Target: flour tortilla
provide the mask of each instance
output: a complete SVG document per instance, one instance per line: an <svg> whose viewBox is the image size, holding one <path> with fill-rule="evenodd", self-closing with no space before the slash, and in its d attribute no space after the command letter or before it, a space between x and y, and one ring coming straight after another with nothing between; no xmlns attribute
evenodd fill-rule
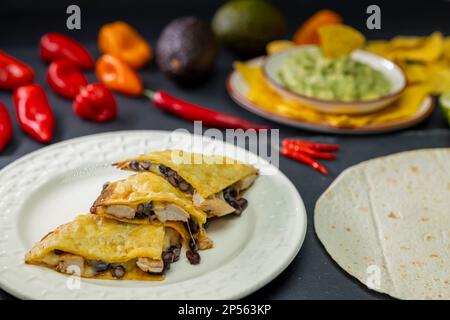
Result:
<svg viewBox="0 0 450 320"><path fill-rule="evenodd" d="M427 149L401 153L364 162L348 169L341 174L317 201L315 209L315 227L317 235L332 258L347 272L372 289L402 299L450 299L450 148L445 149Z"/></svg>

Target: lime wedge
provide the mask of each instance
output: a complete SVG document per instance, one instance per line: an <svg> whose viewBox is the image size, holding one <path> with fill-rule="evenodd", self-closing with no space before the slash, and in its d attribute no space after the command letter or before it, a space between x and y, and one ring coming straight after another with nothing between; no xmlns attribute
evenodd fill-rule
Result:
<svg viewBox="0 0 450 320"><path fill-rule="evenodd" d="M446 119L450 127L450 91L448 92L446 92L440 95L439 99L439 103L442 113Z"/></svg>

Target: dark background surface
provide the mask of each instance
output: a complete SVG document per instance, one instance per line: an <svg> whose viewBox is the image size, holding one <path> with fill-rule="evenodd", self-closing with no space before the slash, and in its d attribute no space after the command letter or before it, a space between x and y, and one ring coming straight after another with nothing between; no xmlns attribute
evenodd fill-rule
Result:
<svg viewBox="0 0 450 320"><path fill-rule="evenodd" d="M182 89L167 80L157 69L154 62L140 72L146 87L167 90L182 98L256 122L279 128L281 137L302 136L318 140L342 144L339 160L326 163L332 174L327 178L298 163L285 159L280 159L280 169L293 181L303 198L308 214L308 230L304 244L299 254L290 266L270 284L253 294L249 298L274 299L382 299L389 297L368 290L340 269L326 253L314 233L313 212L315 201L343 169L364 160L400 151L431 147L450 147L450 132L439 111L435 110L431 117L418 126L392 134L365 136L341 136L312 133L291 128L265 120L238 107L227 95L224 84L226 78L236 57L222 49L215 72L204 85L194 89ZM189 123L154 109L148 100L115 95L119 105L119 117L117 121L102 125L82 121L72 113L71 102L56 96L48 87L45 80L45 66L37 57L37 45L41 35L49 31L60 31L71 35L84 43L96 58L99 54L95 46L98 29L105 23L118 19L127 21L134 26L154 45L161 30L171 19L184 15L196 15L210 20L217 7L224 1L211 0L103 1L64 1L0 0L0 48L32 65L35 69L37 77L36 81L45 87L57 118L57 127L54 142L100 132L135 129L155 129L172 130L183 127L193 131L193 126ZM370 3L363 1L289 1L274 1L283 11L289 20L289 37L306 18L320 8L331 8L342 14L346 22L364 32L369 39L388 38L398 34L428 34L437 29L450 35L450 1L374 1ZM22 133L15 123L14 139L0 156L0 169L20 157L43 146ZM66 15L65 11L68 4L79 4L82 11L82 31L65 30ZM382 12L382 30L368 31L365 26L367 4L379 4ZM12 101L10 93L0 92L0 100L4 102L13 116ZM14 298L0 289L0 298L9 299ZM92 81L97 81L92 71L87 76Z"/></svg>

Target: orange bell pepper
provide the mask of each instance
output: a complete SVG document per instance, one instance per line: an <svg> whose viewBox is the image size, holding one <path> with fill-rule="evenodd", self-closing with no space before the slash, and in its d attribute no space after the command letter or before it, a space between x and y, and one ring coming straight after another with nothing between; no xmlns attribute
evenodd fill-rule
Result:
<svg viewBox="0 0 450 320"><path fill-rule="evenodd" d="M96 64L96 74L100 81L109 89L128 95L137 96L143 94L143 85L140 77L130 66L121 60L113 56L104 53L98 60Z"/></svg>
<svg viewBox="0 0 450 320"><path fill-rule="evenodd" d="M319 36L317 31L321 27L325 25L336 24L341 24L343 21L342 17L334 11L324 9L317 12L307 20L303 24L296 32L294 35L293 40L296 44L302 45L307 44L320 44Z"/></svg>
<svg viewBox="0 0 450 320"><path fill-rule="evenodd" d="M118 58L125 62L133 68L136 69L140 68L150 61L152 56L152 49L148 42L130 25L122 21L118 21L104 25L100 30L98 38L98 46L101 52L105 54L109 54Z"/></svg>

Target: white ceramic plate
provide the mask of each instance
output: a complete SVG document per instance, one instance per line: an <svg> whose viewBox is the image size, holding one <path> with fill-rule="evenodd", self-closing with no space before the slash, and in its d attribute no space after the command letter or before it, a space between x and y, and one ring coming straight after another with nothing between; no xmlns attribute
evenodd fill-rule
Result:
<svg viewBox="0 0 450 320"><path fill-rule="evenodd" d="M315 50L318 47L307 45L309 46L297 46L279 53L271 55L265 60L263 67L264 74L270 86L280 94L288 99L292 100L322 112L331 113L362 114L377 111L387 106L396 100L406 87L406 77L400 67L391 61L380 56L364 50L355 50L349 55L352 59L365 64L382 73L387 80L391 83L391 91L387 95L374 99L369 100L351 101L328 100L311 97L300 94L291 90L284 85L279 75L279 71L285 62L287 58L299 51Z"/></svg>
<svg viewBox="0 0 450 320"><path fill-rule="evenodd" d="M229 144L183 133L172 134L162 131L127 131L88 136L58 143L29 154L0 170L0 287L17 297L32 299L230 299L243 297L262 287L283 271L297 254L303 242L306 230L306 215L302 200L295 187L280 171L255 155ZM110 167L112 162L152 150L175 148L211 154L222 154L223 150L239 160L255 163L261 170L274 171L273 175L261 175L246 196L249 201L249 206L241 217L228 217L211 223L208 231L215 244L215 248L201 252L202 262L197 266L190 265L183 254L180 262L173 264L164 281L160 282L119 281L82 279L79 290L70 277L46 268L23 264L24 253L38 240L61 224L71 221L76 215L87 212L100 191L102 183L124 177L130 174Z"/></svg>
<svg viewBox="0 0 450 320"><path fill-rule="evenodd" d="M431 96L427 96L415 114L408 117L381 124L372 124L361 127L354 127L356 128L333 126L324 122L308 122L290 118L268 111L249 100L246 96L249 86L243 77L236 71L232 71L228 77L226 83L227 90L231 98L239 105L247 110L264 118L293 127L312 131L339 134L358 134L356 135L383 133L403 129L417 124L425 119L431 114L435 107L435 101ZM255 66L262 66L265 57L259 57L248 61L249 64Z"/></svg>

